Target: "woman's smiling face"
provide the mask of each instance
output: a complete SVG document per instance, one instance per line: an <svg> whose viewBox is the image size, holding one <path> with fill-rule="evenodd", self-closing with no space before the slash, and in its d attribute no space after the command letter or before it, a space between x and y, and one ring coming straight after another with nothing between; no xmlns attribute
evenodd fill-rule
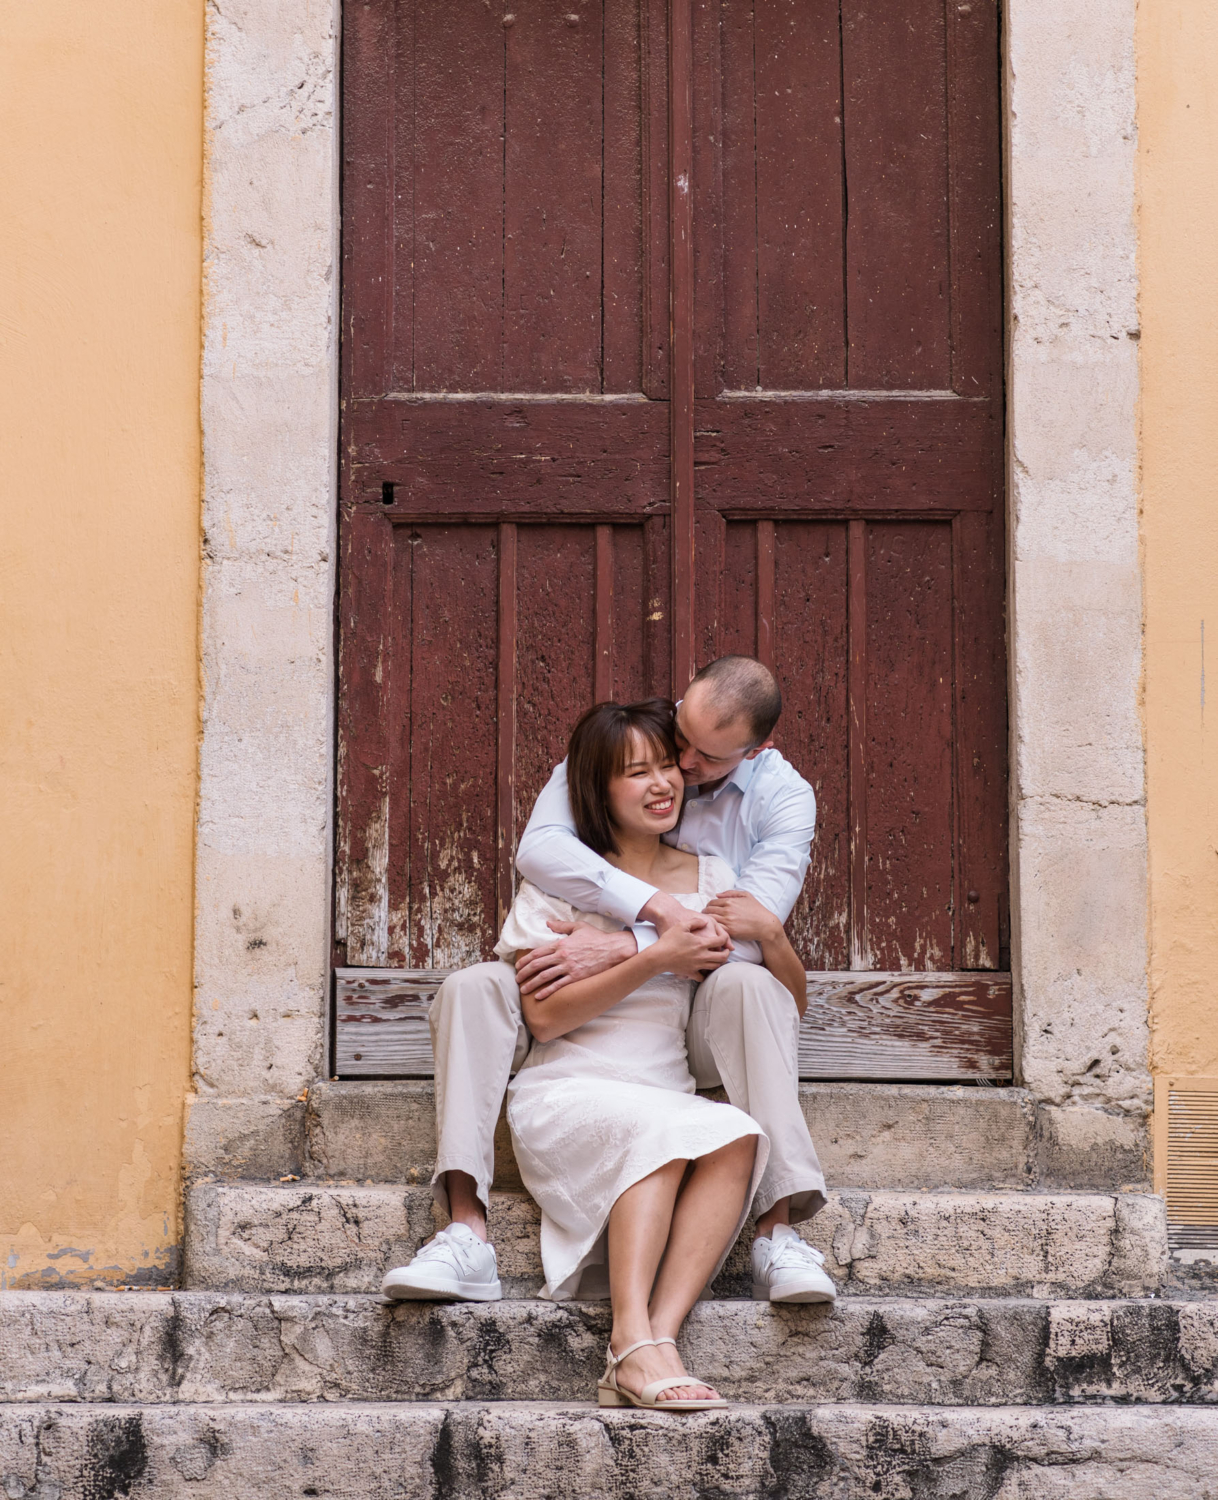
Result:
<svg viewBox="0 0 1218 1500"><path fill-rule="evenodd" d="M609 783L609 801L613 823L626 836L644 833L656 836L673 828L678 821L684 788L680 767L675 757L633 730L625 766Z"/></svg>

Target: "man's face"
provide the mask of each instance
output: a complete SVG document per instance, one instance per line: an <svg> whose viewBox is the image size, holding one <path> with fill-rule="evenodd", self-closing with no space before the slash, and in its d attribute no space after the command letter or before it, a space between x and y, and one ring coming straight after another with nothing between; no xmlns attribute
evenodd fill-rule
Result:
<svg viewBox="0 0 1218 1500"><path fill-rule="evenodd" d="M711 789L729 775L744 759L753 757L772 743L769 739L759 746L750 746L750 727L742 717L723 727L715 727L722 714L711 706L703 687L694 685L677 708L676 721L677 741L680 752L680 769L686 785Z"/></svg>

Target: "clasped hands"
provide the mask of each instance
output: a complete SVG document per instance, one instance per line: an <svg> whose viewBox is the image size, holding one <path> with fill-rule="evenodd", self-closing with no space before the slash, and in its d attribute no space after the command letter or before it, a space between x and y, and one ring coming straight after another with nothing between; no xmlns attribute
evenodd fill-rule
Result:
<svg viewBox="0 0 1218 1500"><path fill-rule="evenodd" d="M673 897L658 893L638 915L654 922L659 933L655 956L664 955L666 971L697 981L727 961L735 939L763 940L782 928L778 918L749 893L734 890L721 893L700 913L686 908ZM633 957L638 949L632 931L605 932L587 923L551 920L547 924L556 934L555 940L522 955L515 966L521 992L543 1000L568 984L591 977Z"/></svg>

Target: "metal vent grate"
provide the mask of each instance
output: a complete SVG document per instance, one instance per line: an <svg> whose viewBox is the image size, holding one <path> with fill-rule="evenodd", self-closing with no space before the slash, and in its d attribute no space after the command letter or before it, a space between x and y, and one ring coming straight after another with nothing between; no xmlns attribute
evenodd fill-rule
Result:
<svg viewBox="0 0 1218 1500"><path fill-rule="evenodd" d="M1167 1110L1165 1149L1162 1154L1162 1188L1166 1198L1169 1240L1173 1252L1218 1252L1218 1080L1210 1079L1164 1079Z"/></svg>

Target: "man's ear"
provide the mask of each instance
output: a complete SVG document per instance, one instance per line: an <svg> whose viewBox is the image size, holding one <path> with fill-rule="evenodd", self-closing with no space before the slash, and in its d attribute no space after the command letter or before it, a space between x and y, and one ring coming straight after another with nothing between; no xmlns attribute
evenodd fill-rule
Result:
<svg viewBox="0 0 1218 1500"><path fill-rule="evenodd" d="M745 759L752 759L765 750L774 747L774 743L772 738L767 738L763 743L746 753Z"/></svg>

